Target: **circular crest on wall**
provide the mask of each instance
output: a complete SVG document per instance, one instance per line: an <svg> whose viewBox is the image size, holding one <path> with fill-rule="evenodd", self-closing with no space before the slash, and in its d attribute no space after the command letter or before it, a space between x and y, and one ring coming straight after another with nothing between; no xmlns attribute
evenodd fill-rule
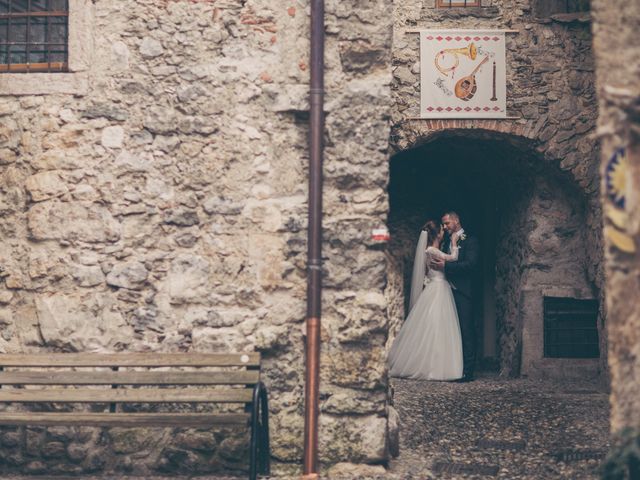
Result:
<svg viewBox="0 0 640 480"><path fill-rule="evenodd" d="M604 232L613 247L622 252L632 254L636 252L636 247L634 239L627 233L628 218L628 214L625 210L626 193L627 189L628 167L626 153L624 146L615 150L605 167L606 197L608 201L604 210L605 215L611 224L605 226Z"/></svg>
<svg viewBox="0 0 640 480"><path fill-rule="evenodd" d="M627 176L627 164L626 153L624 147L619 147L613 154L607 163L605 168L606 188L606 194L608 198L618 209L625 209L625 196Z"/></svg>

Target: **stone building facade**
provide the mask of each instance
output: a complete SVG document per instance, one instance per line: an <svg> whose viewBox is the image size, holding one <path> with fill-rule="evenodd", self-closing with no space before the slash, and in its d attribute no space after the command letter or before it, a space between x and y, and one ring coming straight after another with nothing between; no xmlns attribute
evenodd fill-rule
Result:
<svg viewBox="0 0 640 480"><path fill-rule="evenodd" d="M307 168L309 19L307 2L252 0L70 0L70 74L5 74L0 77L0 187L1 223L0 350L4 352L87 351L171 352L176 351L219 352L257 350L264 354L264 380L270 391L273 460L299 468L302 451L303 415ZM390 109L391 2L381 0L356 6L327 1L327 102L325 226L326 258L321 438L323 460L380 463L386 458L385 253L367 242L370 229L384 222L387 200L385 189ZM113 430L105 439L90 431L82 439L65 432L3 432L2 467L25 473L67 473L112 469L142 474L171 470L175 459L185 458L193 472L245 468L241 443L220 433L202 432L167 442L167 435L151 437L148 432ZM380 167L377 176L368 174L373 166Z"/></svg>
<svg viewBox="0 0 640 480"><path fill-rule="evenodd" d="M264 357L264 380L270 390L272 447L277 472L298 471L302 457L303 417L309 43L307 0L70 0L70 73L58 74L0 74L0 315L2 352L92 351L260 351ZM594 135L596 108L590 26L584 11L561 12L527 0L495 0L476 8L440 9L430 0L376 0L352 2L326 1L326 105L320 443L320 460L327 466L341 462L385 464L395 423L389 404L386 353L402 319L410 258L419 227L426 217L450 207L461 209L485 240L482 286L485 295L479 320L482 351L486 359L495 359L504 375L600 375L604 361L548 360L542 354L542 297L603 298L598 149ZM112 470L141 474L170 472L180 461L195 472L242 469L243 443L225 431L153 435L146 431L75 432L31 429L2 431L0 455L5 469L27 473L68 473ZM417 120L419 89L418 40L406 28L507 28L519 31L507 38L509 120ZM393 236L388 246L371 240L371 230L387 223ZM601 358L606 355L603 313L599 315ZM470 192L459 199L450 194L458 188Z"/></svg>

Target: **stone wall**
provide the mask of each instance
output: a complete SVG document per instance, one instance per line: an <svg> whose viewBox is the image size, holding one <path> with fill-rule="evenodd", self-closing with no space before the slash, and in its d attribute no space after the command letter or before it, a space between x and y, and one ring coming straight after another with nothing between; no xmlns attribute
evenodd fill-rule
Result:
<svg viewBox="0 0 640 480"><path fill-rule="evenodd" d="M69 85L44 96L18 89L15 75L0 78L0 238L0 294L1 352L97 351L184 351L215 352L258 350L264 354L264 380L270 390L272 447L276 470L299 469L302 452L303 416L308 104L308 1L278 2L262 0L95 0L91 3L74 0L71 8L84 8L82 46L92 50L78 90ZM391 0L352 3L327 2L326 88L325 277L320 429L322 462L383 462L387 457L386 378L384 344L386 338L385 253L370 241L370 231L385 220L390 104ZM246 469L244 443L225 432L171 435L113 431L105 436L91 429L79 436L62 430L6 430L2 438L3 468L24 473L66 473L115 470L144 474L180 468L182 473Z"/></svg>
<svg viewBox="0 0 640 480"><path fill-rule="evenodd" d="M516 262L513 266L498 266L498 283L503 290L496 293L502 333L499 347L506 356L501 359L501 370L506 374L518 374L520 370L522 323L518 320L529 307L522 304L521 290L533 289L540 298L544 287L561 282L564 293L557 292L559 296L588 295L603 301L603 272L601 246L601 209L599 203L598 147L593 136L597 113L589 15L584 13L554 15L540 18L532 11L533 3L527 0L483 2L483 7L466 9L437 9L433 1L403 0L395 4L393 62L394 82L391 144L395 152L404 152L450 136L452 147L460 138L481 140L498 144L506 138L518 148L511 153L514 166L520 157L532 158L534 171L544 172L538 188L543 197L548 196L544 182L552 182L552 198L566 198L562 205L540 208L533 203L521 206L527 211L519 216L514 205L511 227L505 234L527 240L518 251L518 242L509 242ZM507 33L507 105L509 120L419 120L419 43L417 34L405 33L405 29L428 28L457 28L513 29L519 33ZM570 218L569 222L582 224L579 228L558 233L566 242L584 246L575 253L576 272L557 269L552 276L525 286L521 277L531 264L535 268L537 254L530 253L541 247L556 251L555 242L549 235L561 223ZM605 372L606 338L602 311L598 320L602 355L595 371ZM578 211L572 212L571 199L561 192L566 181L576 193ZM563 366L557 365L554 372L559 373Z"/></svg>
<svg viewBox="0 0 640 480"><path fill-rule="evenodd" d="M602 143L602 157L601 168L604 172L615 151L622 147L626 148L626 166L615 183L618 193L625 197L624 209L614 208L611 194L616 192L603 185L602 200L606 213L605 230L606 273L609 350L609 365L611 372L611 425L613 433L619 433L626 428L634 429L635 443L640 439L640 339L640 302L638 298L640 271L640 203L637 198L640 187L640 81L638 70L640 66L640 50L634 41L640 16L640 4L619 1L607 2L594 0L592 4L594 15L594 49L596 58L599 105L598 133ZM638 454L630 452L635 458L637 470ZM621 461L631 461L629 457Z"/></svg>
<svg viewBox="0 0 640 480"><path fill-rule="evenodd" d="M500 344L521 350L520 354L512 356L509 363L507 352L501 352L503 373L515 374L517 370L510 370L507 366L520 364L520 374L537 377L575 377L580 378L597 377L600 373L598 359L561 359L544 357L543 297L556 297L582 299L599 298L599 293L586 274L590 259L586 254L583 230L585 223L585 202L575 187L556 178L538 175L527 197L519 195L522 210L514 219L514 224L520 227L515 229L507 228L498 248L498 278L505 280L505 289L513 288L511 294L497 296L507 308L517 305L516 321L517 343L513 343L513 335L509 335L503 330ZM514 265L517 271L501 276L500 270L504 269L505 264ZM502 315L498 317L504 319L515 318L510 315ZM513 247L514 251L515 262L509 253Z"/></svg>

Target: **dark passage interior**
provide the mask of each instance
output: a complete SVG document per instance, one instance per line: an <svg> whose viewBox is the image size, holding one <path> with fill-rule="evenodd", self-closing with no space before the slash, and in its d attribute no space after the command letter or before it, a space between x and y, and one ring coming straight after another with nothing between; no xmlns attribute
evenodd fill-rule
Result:
<svg viewBox="0 0 640 480"><path fill-rule="evenodd" d="M429 218L439 219L446 210L459 212L464 229L478 236L481 246L481 263L476 280L476 298L475 311L480 368L499 368L505 375L519 375L522 361L542 357L542 341L540 327L543 317L528 305L541 299L545 291L556 288L580 292L584 298L596 295L585 271L584 237L585 215L584 203L575 186L558 170L543 161L528 146L506 137L471 139L453 134L440 137L419 147L398 153L391 159L389 192L391 209L388 222L391 235L389 276L391 289L398 289L391 330L393 336L406 314L414 251L421 225Z"/></svg>

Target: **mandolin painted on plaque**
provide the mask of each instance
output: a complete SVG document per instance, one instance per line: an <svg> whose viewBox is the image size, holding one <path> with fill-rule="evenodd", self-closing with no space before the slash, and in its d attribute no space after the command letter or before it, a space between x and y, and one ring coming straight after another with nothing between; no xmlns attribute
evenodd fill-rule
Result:
<svg viewBox="0 0 640 480"><path fill-rule="evenodd" d="M421 54L421 93L420 118L506 118L506 73L505 50L505 32L488 30L420 30Z"/></svg>
<svg viewBox="0 0 640 480"><path fill-rule="evenodd" d="M460 79L456 84L454 90L456 97L464 101L468 101L472 99L477 91L477 87L475 75L482 66L489 58L488 56L481 61L471 73L471 74Z"/></svg>

